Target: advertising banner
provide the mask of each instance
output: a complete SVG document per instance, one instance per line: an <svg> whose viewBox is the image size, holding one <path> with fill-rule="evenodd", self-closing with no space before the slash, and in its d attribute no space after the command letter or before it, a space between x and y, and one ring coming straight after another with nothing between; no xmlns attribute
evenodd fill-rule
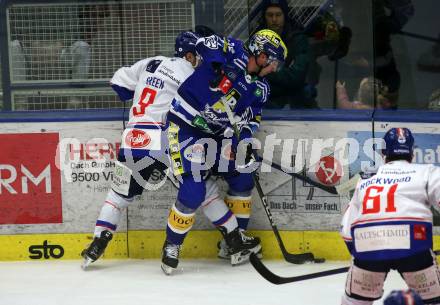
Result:
<svg viewBox="0 0 440 305"><path fill-rule="evenodd" d="M120 138L122 133L120 122L100 122L15 123L2 123L1 143L7 143L0 152L0 176L1 234L34 233L91 233L110 187L117 154L121 144ZM270 206L275 222L280 230L291 230L338 231L342 212L349 201L350 194L334 195L305 182L297 176L293 178L288 172L304 175L324 185L335 186L345 182L367 164L379 164L380 156L371 141L371 122L357 122L353 123L320 121L264 121L257 136L261 147L259 153L263 160L259 177ZM165 230L169 209L176 199L177 190L172 183L167 182L156 191L146 191L128 206L128 215L123 212L117 231L134 230ZM440 153L438 148L440 127L435 124L403 124L413 130L416 138L416 163L438 163ZM270 226L257 194L254 190L250 230L270 230ZM196 216L194 229L214 229L199 210ZM403 125L397 123L393 125L379 124L375 136L380 138L388 128ZM157 183L166 177L154 172L150 182ZM219 178L218 182L223 193L228 189L226 183ZM283 167L287 174L278 168Z"/></svg>
<svg viewBox="0 0 440 305"><path fill-rule="evenodd" d="M59 141L59 133L18 133L0 134L0 141L2 145L0 152L0 224L31 224L62 223L61 175L60 170L56 165L56 153Z"/></svg>

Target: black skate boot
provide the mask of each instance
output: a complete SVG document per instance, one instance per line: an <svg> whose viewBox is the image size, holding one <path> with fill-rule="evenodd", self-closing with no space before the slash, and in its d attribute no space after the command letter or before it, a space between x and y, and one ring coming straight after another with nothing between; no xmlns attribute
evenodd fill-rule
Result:
<svg viewBox="0 0 440 305"><path fill-rule="evenodd" d="M88 248L83 250L81 254L81 255L84 259L84 261L81 267L85 270L91 263L96 261L104 252L108 244L112 239L113 235L110 231L106 230L104 230L103 232L102 230L100 237L95 237L93 241L89 246Z"/></svg>
<svg viewBox="0 0 440 305"><path fill-rule="evenodd" d="M237 228L229 233L225 234L226 229L222 228L220 230L224 237L225 242L228 248L228 252L230 256L231 265L237 265L248 261L251 253L257 253L261 250L260 239L257 237L251 237L246 235L241 231Z"/></svg>
<svg viewBox="0 0 440 305"><path fill-rule="evenodd" d="M221 259L230 260L231 255L230 251L231 253L230 249L226 243L226 242L224 238L217 243L218 253L217 257ZM245 239L257 239L259 242L259 238L257 237L253 237L245 235L245 231L240 229ZM262 253L262 249L260 246L260 248L256 254L259 259L262 259L263 257Z"/></svg>
<svg viewBox="0 0 440 305"><path fill-rule="evenodd" d="M169 275L177 268L179 260L178 259L180 253L181 247L181 245L176 245L166 240L163 246L162 253L162 262L161 267L163 271L166 275Z"/></svg>

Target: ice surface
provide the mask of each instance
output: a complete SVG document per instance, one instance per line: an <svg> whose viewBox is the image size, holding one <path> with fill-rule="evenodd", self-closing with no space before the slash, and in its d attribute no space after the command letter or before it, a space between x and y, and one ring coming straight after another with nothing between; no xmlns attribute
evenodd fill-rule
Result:
<svg viewBox="0 0 440 305"><path fill-rule="evenodd" d="M173 275L167 276L161 271L159 260L107 260L103 259L92 264L86 272L80 268L81 261L51 261L0 262L0 305L141 305L296 305L321 305L340 304L340 297L343 292L346 273L300 282L281 285L273 285L261 277L250 264L232 267L226 261L214 260L181 260L179 267ZM266 265L278 275L291 276L346 266L347 262L334 262L319 264L294 265L281 261L265 261ZM405 284L396 272L391 272L386 280L384 296L393 289L405 288ZM374 304L383 304L380 300Z"/></svg>

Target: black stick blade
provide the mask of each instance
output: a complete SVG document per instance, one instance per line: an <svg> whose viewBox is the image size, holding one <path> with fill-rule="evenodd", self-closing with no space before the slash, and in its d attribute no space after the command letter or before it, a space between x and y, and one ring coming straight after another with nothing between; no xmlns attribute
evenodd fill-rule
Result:
<svg viewBox="0 0 440 305"><path fill-rule="evenodd" d="M283 253L283 255L286 261L295 264L303 264L307 262L315 262L315 258L313 254L309 252L308 253L294 254L293 254L286 252L287 253Z"/></svg>
<svg viewBox="0 0 440 305"><path fill-rule="evenodd" d="M290 283L295 282L317 278L327 276L348 272L349 267L345 267L334 269L313 273L298 276L288 277L282 277L275 274L268 269L254 253L250 257L250 261L252 265L259 274L268 281L276 285Z"/></svg>

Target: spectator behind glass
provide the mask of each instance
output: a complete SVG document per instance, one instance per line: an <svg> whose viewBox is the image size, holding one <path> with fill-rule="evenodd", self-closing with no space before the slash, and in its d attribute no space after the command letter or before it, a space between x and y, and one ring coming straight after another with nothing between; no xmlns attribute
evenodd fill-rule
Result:
<svg viewBox="0 0 440 305"><path fill-rule="evenodd" d="M12 83L23 81L26 81L27 77L27 60L23 44L23 36L15 27L11 27L11 41L9 45L9 52L11 61L10 66L11 79ZM26 100L27 99L19 95L14 97L13 102L13 110L27 110Z"/></svg>
<svg viewBox="0 0 440 305"><path fill-rule="evenodd" d="M362 79L360 83L356 99L351 102L345 87L345 83L337 80L336 87L336 92L337 102L338 108L343 109L373 109L374 99L376 95L377 109L390 109L391 105L391 102L388 96L388 91L387 87L383 85L381 81L372 77Z"/></svg>
<svg viewBox="0 0 440 305"><path fill-rule="evenodd" d="M306 85L306 78L311 58L311 53L307 37L303 32L301 27L288 17L288 6L286 0L263 0L262 5L262 19L257 31L264 28L270 29L279 34L285 43L288 49L288 55L285 64L280 71L273 73L266 77L270 85L271 94L269 100L266 104L266 108L278 109L287 106L291 108L316 108L317 104L314 98L316 94Z"/></svg>
<svg viewBox="0 0 440 305"><path fill-rule="evenodd" d="M110 16L110 12L107 6L99 5L84 5L79 7L78 16L79 24L79 35L76 40L71 45L66 47L61 50L60 58L62 62L66 63L69 68L70 76L71 80L80 80L85 81L90 77L89 75L91 63L92 49L92 41L95 37L100 25L106 17ZM67 107L75 109L89 107L88 103L82 101L81 96L71 96Z"/></svg>
<svg viewBox="0 0 440 305"><path fill-rule="evenodd" d="M390 109L397 109L398 105L399 90L401 81L400 74L397 68L391 46L391 35L398 33L414 14L414 7L410 0L374 0L373 4L374 10L374 20L375 26L374 37L375 77L382 81L383 84L388 87L389 91L390 105Z"/></svg>
<svg viewBox="0 0 440 305"><path fill-rule="evenodd" d="M333 15L327 11L321 11L318 15L311 23L306 30L306 32L309 38L309 43L312 54L312 61L311 61L307 77L307 83L316 86L319 82L322 69L321 65L316 61L320 58L326 56L328 60L333 61L339 60L347 55L351 41L352 33L351 29L345 26L341 26Z"/></svg>
<svg viewBox="0 0 440 305"><path fill-rule="evenodd" d="M428 109L431 110L436 111L440 111L440 89L436 89L430 96L429 100Z"/></svg>
<svg viewBox="0 0 440 305"><path fill-rule="evenodd" d="M76 41L75 41L69 46L62 49L60 59L66 62L70 68L71 75L71 79L78 80L85 80L89 78L89 73L91 61L91 47L92 41L99 28L101 22L110 15L108 7L101 5L84 5L79 7L78 15L79 27L79 34Z"/></svg>

